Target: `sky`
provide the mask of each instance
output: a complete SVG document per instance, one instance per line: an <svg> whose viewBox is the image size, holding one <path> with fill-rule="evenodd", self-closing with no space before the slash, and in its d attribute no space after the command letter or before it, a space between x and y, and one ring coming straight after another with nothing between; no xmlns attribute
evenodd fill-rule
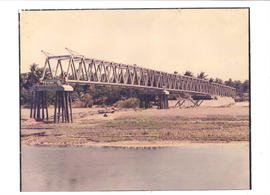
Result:
<svg viewBox="0 0 270 195"><path fill-rule="evenodd" d="M175 71L182 74L187 70L193 72L195 76L201 72L205 72L209 78L220 78L227 81L230 78L243 81L248 79L249 62L248 39L248 9L152 9L148 10L81 10L49 11L21 11L20 16L20 41L21 63L21 72L27 72L31 64L36 63L42 68L45 62L45 55L40 51L43 50L56 55L63 55L68 54L64 47L69 48L87 57L92 58L99 59L144 67L171 73Z"/></svg>

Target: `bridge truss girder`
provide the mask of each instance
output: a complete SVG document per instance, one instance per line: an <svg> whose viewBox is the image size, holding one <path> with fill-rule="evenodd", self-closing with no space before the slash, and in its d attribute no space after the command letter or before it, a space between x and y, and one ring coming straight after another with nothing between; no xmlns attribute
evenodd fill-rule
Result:
<svg viewBox="0 0 270 195"><path fill-rule="evenodd" d="M216 83L212 83L206 80L185 76L178 75L150 69L139 67L135 65L129 65L90 58L85 58L84 56L64 55L59 56L47 56L45 62L42 78L43 82L50 82L64 79L64 75L66 74L65 82L69 84L75 83L76 84L86 84L107 85L129 87L140 89L161 91L167 91L171 93L179 93L184 92L192 94L197 94L217 96L227 96L234 97L236 92L234 88ZM68 64L65 68L63 65L64 62Z"/></svg>

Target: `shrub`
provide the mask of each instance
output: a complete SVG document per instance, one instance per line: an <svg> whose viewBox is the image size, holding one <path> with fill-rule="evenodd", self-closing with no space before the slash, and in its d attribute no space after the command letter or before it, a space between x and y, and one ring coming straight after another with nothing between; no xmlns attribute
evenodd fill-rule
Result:
<svg viewBox="0 0 270 195"><path fill-rule="evenodd" d="M139 99L137 98L127 98L129 99L117 101L116 103L117 107L122 108L135 108L139 107L140 103Z"/></svg>
<svg viewBox="0 0 270 195"><path fill-rule="evenodd" d="M83 99L82 97L84 103L84 107L92 107L94 103L93 99L91 95L87 93L88 94L83 95Z"/></svg>
<svg viewBox="0 0 270 195"><path fill-rule="evenodd" d="M30 91L25 89L26 88L22 88L21 91L20 97L20 101L21 105L27 104L30 105L31 99L31 92Z"/></svg>

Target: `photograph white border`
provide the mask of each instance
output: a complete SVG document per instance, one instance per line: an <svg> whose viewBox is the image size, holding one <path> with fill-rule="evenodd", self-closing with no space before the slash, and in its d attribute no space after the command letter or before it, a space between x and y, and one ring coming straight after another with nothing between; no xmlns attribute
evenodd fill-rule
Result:
<svg viewBox="0 0 270 195"><path fill-rule="evenodd" d="M270 116L270 92L269 88L270 80L270 41L269 37L270 33L270 2L264 1L199 1L136 1L104 1L102 2L92 1L10 1L0 1L0 21L1 25L0 36L0 45L1 67L0 80L2 93L0 102L1 136L0 142L1 144L0 151L2 155L1 159L0 174L0 192L3 192L15 194L19 193L20 180L19 175L20 175L19 134L19 47L18 24L18 12L22 9L68 9L115 8L182 8L215 7L250 7L251 65L251 119L252 157L251 161L252 169L252 190L222 191L186 191L174 192L170 191L150 192L129 192L129 194L158 194L162 193L179 194L245 194L270 194L270 126L269 122ZM106 193L104 192L92 192L95 194ZM119 192L110 192L110 194L119 194ZM120 192L125 194L128 192Z"/></svg>

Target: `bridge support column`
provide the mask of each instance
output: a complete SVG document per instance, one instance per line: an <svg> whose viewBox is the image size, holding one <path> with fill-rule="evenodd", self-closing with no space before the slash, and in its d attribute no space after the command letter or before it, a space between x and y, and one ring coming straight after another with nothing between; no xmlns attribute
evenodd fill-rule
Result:
<svg viewBox="0 0 270 195"><path fill-rule="evenodd" d="M62 123L69 122L73 122L72 115L71 97L71 92L67 91L56 91L56 95L54 109L54 123L60 123L58 122L62 121Z"/></svg>
<svg viewBox="0 0 270 195"><path fill-rule="evenodd" d="M159 95L159 108L162 109L168 109L169 108L168 105L168 95L164 94L160 94L162 95Z"/></svg>
<svg viewBox="0 0 270 195"><path fill-rule="evenodd" d="M149 95L145 95L145 108L150 108L150 96Z"/></svg>
<svg viewBox="0 0 270 195"><path fill-rule="evenodd" d="M139 96L140 102L140 107L145 108L150 108L151 107L150 102L150 98L151 100L150 95L146 94L142 94Z"/></svg>
<svg viewBox="0 0 270 195"><path fill-rule="evenodd" d="M44 120L45 118L45 112L46 114L46 120L48 120L48 109L47 98L46 91L32 91L32 95L30 109L30 118L33 118L39 121Z"/></svg>
<svg viewBox="0 0 270 195"><path fill-rule="evenodd" d="M61 121L62 122L73 122L72 113L72 108L71 93L74 89L70 86L66 85L59 86L55 86L37 85L38 86L33 86L31 90L32 94L31 105L30 114L30 118L33 118L39 121L45 121L45 117L48 122L48 111L47 94L46 96L47 91L54 91L56 92L54 105L54 123Z"/></svg>

